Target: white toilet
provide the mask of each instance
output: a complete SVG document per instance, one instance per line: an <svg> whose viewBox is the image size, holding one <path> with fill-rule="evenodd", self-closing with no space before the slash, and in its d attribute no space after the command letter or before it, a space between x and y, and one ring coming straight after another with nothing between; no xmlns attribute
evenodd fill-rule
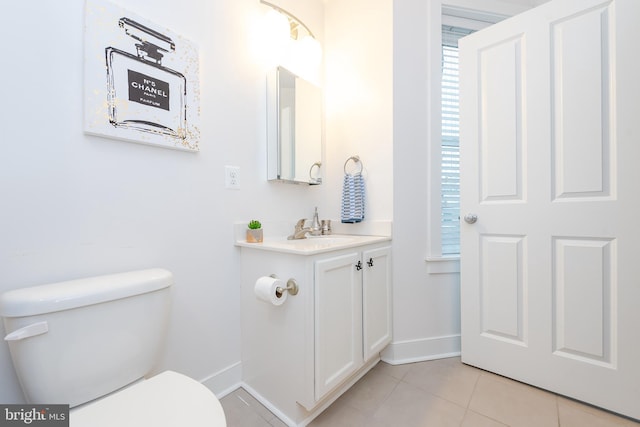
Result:
<svg viewBox="0 0 640 427"><path fill-rule="evenodd" d="M170 297L169 287L174 283L172 273L162 269L150 269L37 286L10 291L0 295L0 314L3 318L13 364L26 398L30 403L49 404L70 404L70 427L131 426L173 427L177 426L204 427L225 427L226 423L223 410L215 395L201 383L176 372L166 371L146 379L151 371L162 346L168 324Z"/></svg>

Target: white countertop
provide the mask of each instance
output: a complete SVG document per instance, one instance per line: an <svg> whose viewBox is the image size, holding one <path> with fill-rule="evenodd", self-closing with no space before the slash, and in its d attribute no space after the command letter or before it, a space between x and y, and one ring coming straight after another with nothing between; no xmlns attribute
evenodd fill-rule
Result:
<svg viewBox="0 0 640 427"><path fill-rule="evenodd" d="M304 239L292 240L287 240L287 236L275 237L269 237L265 236L263 243L249 243L245 240L236 240L236 246L244 247L253 249L301 255L313 255L338 250L387 241L391 240L391 236L351 235L347 235L333 234L331 235L313 237L311 236Z"/></svg>

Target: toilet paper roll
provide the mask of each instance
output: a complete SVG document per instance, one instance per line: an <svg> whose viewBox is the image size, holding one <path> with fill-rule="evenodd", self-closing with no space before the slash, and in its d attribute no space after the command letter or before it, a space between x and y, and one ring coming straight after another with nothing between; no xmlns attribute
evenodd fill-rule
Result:
<svg viewBox="0 0 640 427"><path fill-rule="evenodd" d="M262 276L256 281L254 291L257 298L261 300L272 304L276 306L282 305L286 301L288 292L284 291L280 293L276 291L278 287L285 289L286 285L282 280L268 276Z"/></svg>

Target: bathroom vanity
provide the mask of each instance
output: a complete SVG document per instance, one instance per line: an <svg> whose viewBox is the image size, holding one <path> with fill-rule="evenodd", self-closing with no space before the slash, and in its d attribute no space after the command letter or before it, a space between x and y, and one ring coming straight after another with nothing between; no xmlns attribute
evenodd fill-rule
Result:
<svg viewBox="0 0 640 427"><path fill-rule="evenodd" d="M262 244L236 243L241 246L242 276L242 362L244 387L288 425L305 425L336 399L379 361L379 353L391 340L391 252L390 237L370 236L337 236L336 235L292 241L281 238L266 239ZM254 286L258 277L274 275L285 282L293 277L299 288L297 295L289 295L282 305L276 306L255 297Z"/></svg>

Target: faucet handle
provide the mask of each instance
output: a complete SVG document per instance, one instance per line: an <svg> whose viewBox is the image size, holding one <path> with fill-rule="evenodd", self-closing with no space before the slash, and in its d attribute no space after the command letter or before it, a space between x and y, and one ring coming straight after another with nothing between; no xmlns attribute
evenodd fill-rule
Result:
<svg viewBox="0 0 640 427"><path fill-rule="evenodd" d="M306 220L306 218L302 218L297 221L296 226L295 225L296 230L300 230L304 227Z"/></svg>

